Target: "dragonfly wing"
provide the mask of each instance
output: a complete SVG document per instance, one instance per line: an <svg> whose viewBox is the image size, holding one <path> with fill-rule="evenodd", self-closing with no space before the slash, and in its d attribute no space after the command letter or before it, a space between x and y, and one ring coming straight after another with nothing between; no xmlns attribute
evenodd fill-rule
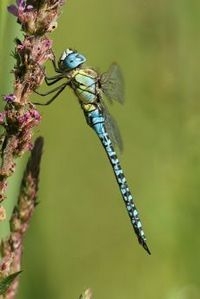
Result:
<svg viewBox="0 0 200 299"><path fill-rule="evenodd" d="M102 74L100 78L101 88L104 93L111 102L114 100L119 102L122 104L124 101L124 88L123 77L121 71L119 67L116 63L113 63L110 67L108 71Z"/></svg>
<svg viewBox="0 0 200 299"><path fill-rule="evenodd" d="M116 121L111 115L108 111L105 105L105 104L102 103L104 117L105 119L105 127L108 134L114 146L117 146L119 149L121 153L123 149L123 143L120 132L119 128Z"/></svg>

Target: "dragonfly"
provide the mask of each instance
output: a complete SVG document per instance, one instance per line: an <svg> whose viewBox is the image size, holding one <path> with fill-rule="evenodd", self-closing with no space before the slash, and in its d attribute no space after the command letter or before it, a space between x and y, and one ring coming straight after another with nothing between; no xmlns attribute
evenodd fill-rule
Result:
<svg viewBox="0 0 200 299"><path fill-rule="evenodd" d="M124 101L123 84L123 80L120 68L116 63L111 64L111 65L107 72L100 74L92 68L84 67L84 63L86 62L86 57L75 50L69 49L65 49L57 63L55 57L52 60L53 65L56 75L52 77L47 77L45 73L45 81L48 86L53 85L64 78L64 82L58 86L44 93L35 91L38 95L45 96L50 94L54 95L45 103L34 103L38 105L48 105L52 103L65 88L69 86L74 92L83 111L87 123L95 132L99 138L104 148L113 170L117 182L127 211L133 228L139 242L147 252L149 254L151 254L147 244L145 235L143 230L138 211L134 202L133 196L130 190L125 176L114 148L117 146L122 150L122 141L118 127L114 119L109 112L104 102L104 94L110 102L116 101L122 104Z"/></svg>

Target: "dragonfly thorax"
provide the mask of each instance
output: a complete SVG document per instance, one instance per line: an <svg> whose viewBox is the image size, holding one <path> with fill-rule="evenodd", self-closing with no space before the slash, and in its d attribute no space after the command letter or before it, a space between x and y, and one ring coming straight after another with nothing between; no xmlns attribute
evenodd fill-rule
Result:
<svg viewBox="0 0 200 299"><path fill-rule="evenodd" d="M99 77L96 71L93 70L88 68L84 69L78 68L77 69L72 71L71 74L71 82L70 86L74 91L76 95L79 99L80 103L85 104L89 104L93 103L98 102L98 97L100 92L98 87L99 83L98 81Z"/></svg>
<svg viewBox="0 0 200 299"><path fill-rule="evenodd" d="M72 70L78 67L86 61L86 60L85 56L81 54L76 51L69 49L68 49L64 51L60 58L58 62L59 69L62 70Z"/></svg>

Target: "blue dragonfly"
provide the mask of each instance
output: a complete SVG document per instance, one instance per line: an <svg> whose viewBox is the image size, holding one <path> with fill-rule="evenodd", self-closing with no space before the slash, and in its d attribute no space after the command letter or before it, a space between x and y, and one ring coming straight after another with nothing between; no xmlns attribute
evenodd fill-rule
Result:
<svg viewBox="0 0 200 299"><path fill-rule="evenodd" d="M91 68L83 67L83 65L86 61L85 56L72 49L68 49L63 52L57 64L55 58L52 61L56 74L54 77L47 77L45 74L45 80L47 85L52 85L65 78L65 82L53 89L45 93L35 92L38 94L44 96L54 93L53 97L45 103L34 103L38 105L48 105L54 101L57 97L67 86L71 87L77 97L86 119L87 124L95 131L101 142L105 150L111 165L124 201L130 220L139 242L148 253L151 254L146 242L146 239L134 200L127 183L125 176L114 148L115 144L122 150L122 143L119 131L116 122L109 113L104 103L103 98L104 93L111 102L116 101L122 104L124 100L123 93L123 82L121 72L117 64L113 63L106 73L100 74Z"/></svg>

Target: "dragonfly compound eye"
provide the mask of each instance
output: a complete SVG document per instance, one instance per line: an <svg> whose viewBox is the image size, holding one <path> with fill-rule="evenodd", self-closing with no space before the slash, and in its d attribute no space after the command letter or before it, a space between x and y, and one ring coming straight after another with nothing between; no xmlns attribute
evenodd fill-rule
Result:
<svg viewBox="0 0 200 299"><path fill-rule="evenodd" d="M73 51L64 51L64 52L61 57L59 61L59 66L60 64L61 68L70 70L80 66L82 64L86 61L86 59L83 55Z"/></svg>

